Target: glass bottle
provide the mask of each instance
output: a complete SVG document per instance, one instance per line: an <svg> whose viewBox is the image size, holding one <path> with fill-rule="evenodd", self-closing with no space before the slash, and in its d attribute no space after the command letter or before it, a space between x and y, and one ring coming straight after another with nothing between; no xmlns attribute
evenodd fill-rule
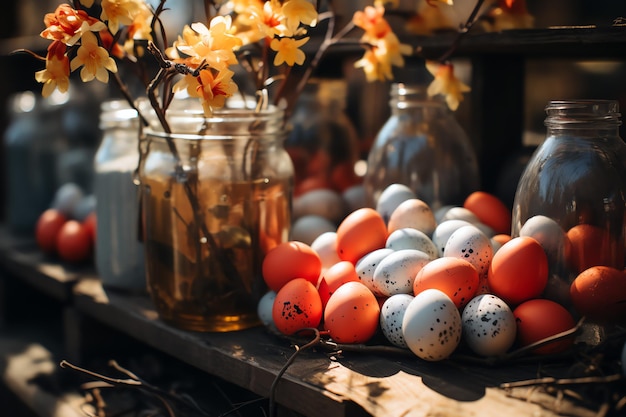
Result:
<svg viewBox="0 0 626 417"><path fill-rule="evenodd" d="M293 184L293 164L283 145L285 137L283 112L273 107L259 111L242 107L218 110L208 119L200 111L192 111L189 105L182 105L182 112L172 105L168 111L168 120L173 133L165 133L156 125L145 129L144 150L139 173L142 190L142 216L148 290L161 319L179 328L195 331L233 331L261 324L257 314L257 303L267 290L262 275L262 264L265 254L278 244L288 239L291 221L291 207Z"/></svg>
<svg viewBox="0 0 626 417"><path fill-rule="evenodd" d="M467 196L478 188L480 184L477 158L469 138L443 100L438 97L428 97L424 87L394 83L390 90L390 103L391 115L378 133L368 155L367 171L363 180L368 205L374 207L381 192L391 183L400 183L408 186L415 192L418 198L426 202L434 210L446 205L461 205Z"/></svg>
<svg viewBox="0 0 626 417"><path fill-rule="evenodd" d="M290 132L285 142L285 147L292 159L295 169L295 194L299 195L314 188L326 188L341 192L360 181L354 170L360 154L360 144L355 126L346 114L346 105L347 85L344 79L326 78L312 78L308 83L298 100L290 120Z"/></svg>
<svg viewBox="0 0 626 417"><path fill-rule="evenodd" d="M10 122L4 135L4 140L6 152L7 198L6 214L8 227L14 233L32 233L38 218L44 210L50 207L56 191L60 184L59 155L67 149L67 139L61 123L64 105L69 100L69 94L64 95L54 94L46 99L30 91L14 94L9 102Z"/></svg>
<svg viewBox="0 0 626 417"><path fill-rule="evenodd" d="M139 188L134 182L134 175L138 167L139 157L139 124L137 111L132 109L125 100L111 100L103 103L101 107L100 124L102 138L94 160L94 194L96 198L96 211L97 229L95 251L95 263L98 274L104 287L134 292L146 292L146 287L143 245L140 240L138 224L139 214Z"/></svg>
<svg viewBox="0 0 626 417"><path fill-rule="evenodd" d="M550 102L546 107L547 137L534 153L520 178L515 196L512 217L512 236L531 235L541 242L547 252L550 270L550 276L544 296L570 308L569 290L571 283L577 275L589 266L604 265L622 269L624 265L624 257L626 230L626 145L619 136L620 116L618 102L611 100L564 100ZM549 227L554 223L561 227Z"/></svg>

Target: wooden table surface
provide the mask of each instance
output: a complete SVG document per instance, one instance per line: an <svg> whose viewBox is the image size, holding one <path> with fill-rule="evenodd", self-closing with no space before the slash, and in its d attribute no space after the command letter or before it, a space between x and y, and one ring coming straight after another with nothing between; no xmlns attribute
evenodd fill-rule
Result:
<svg viewBox="0 0 626 417"><path fill-rule="evenodd" d="M536 386L505 389L500 384L546 376L567 377L571 364L567 359L543 361L533 359L528 362L489 366L458 357L439 362L426 362L406 352L402 354L346 350L337 353L321 345L300 353L278 382L274 397L278 404L305 416L465 416L555 416L563 414L584 417L597 415L598 409L584 407L565 396L550 394ZM178 330L160 321L147 295L132 295L103 289L91 265L80 269L66 267L42 256L33 244L20 243L4 231L0 236L0 268L14 271L29 284L49 293L51 297L65 296L64 288L69 287L68 305L78 313L125 333L143 343L207 373L217 376L259 395L269 397L273 382L289 358L306 340L294 340L275 334L263 327L228 333L196 333Z"/></svg>

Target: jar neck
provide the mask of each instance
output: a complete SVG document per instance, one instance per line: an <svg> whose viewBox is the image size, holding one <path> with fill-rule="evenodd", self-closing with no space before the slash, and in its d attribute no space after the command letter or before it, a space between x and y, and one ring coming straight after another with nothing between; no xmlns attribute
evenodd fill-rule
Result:
<svg viewBox="0 0 626 417"><path fill-rule="evenodd" d="M547 105L545 109L547 115L545 122L549 136L560 135L574 135L582 137L607 136L618 136L618 131L621 124L618 102L613 100L562 100L558 101L552 101Z"/></svg>
<svg viewBox="0 0 626 417"><path fill-rule="evenodd" d="M447 108L442 97L432 97L428 96L426 87L419 85L409 85L401 83L395 83L391 85L389 102L392 114L398 114L422 109L426 109L431 112L446 112Z"/></svg>

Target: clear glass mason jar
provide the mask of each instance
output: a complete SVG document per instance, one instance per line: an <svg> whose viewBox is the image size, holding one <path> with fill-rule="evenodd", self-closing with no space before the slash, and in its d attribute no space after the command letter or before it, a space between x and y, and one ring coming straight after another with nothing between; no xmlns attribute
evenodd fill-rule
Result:
<svg viewBox="0 0 626 417"><path fill-rule="evenodd" d="M287 240L290 229L294 171L291 160L283 145L285 137L283 112L275 108L258 111L241 107L218 110L209 118L205 118L200 110L187 110L183 107L168 109L168 121L174 133L168 134L155 126L144 129L145 154L140 165L139 175L142 186L142 217L148 289L160 318L179 328L195 331L233 331L258 325L257 303L267 290L262 275L262 264L265 254L278 244Z"/></svg>
<svg viewBox="0 0 626 417"><path fill-rule="evenodd" d="M380 194L389 184L400 183L408 186L415 192L418 198L426 202L434 210L446 205L461 205L468 195L479 188L480 182L477 158L469 138L443 100L438 97L428 97L425 87L396 83L391 85L390 96L391 115L378 133L368 155L367 170L363 181L368 205L375 207Z"/></svg>
<svg viewBox="0 0 626 417"><path fill-rule="evenodd" d="M144 248L139 235L139 188L134 180L139 160L139 118L136 110L131 108L125 100L110 100L101 104L100 125L102 138L94 160L94 194L96 198L96 213L97 229L95 251L95 266L104 287L133 292L146 292Z"/></svg>
<svg viewBox="0 0 626 417"><path fill-rule="evenodd" d="M581 271L590 266L603 265L623 269L626 231L626 145L619 135L620 117L618 102L611 100L564 100L550 102L546 107L546 139L533 154L519 181L515 196L512 215L512 236L529 235L542 242L548 256L550 276L544 296L570 307L569 291L571 283ZM551 227L550 223L557 224L561 228Z"/></svg>
<svg viewBox="0 0 626 417"><path fill-rule="evenodd" d="M295 194L299 195L316 188L326 188L341 192L360 181L354 170L355 165L359 158L360 146L356 128L346 113L347 84L345 80L332 78L314 78L309 81L301 95L299 96L290 120L289 134L285 142L285 147L292 159L295 169Z"/></svg>

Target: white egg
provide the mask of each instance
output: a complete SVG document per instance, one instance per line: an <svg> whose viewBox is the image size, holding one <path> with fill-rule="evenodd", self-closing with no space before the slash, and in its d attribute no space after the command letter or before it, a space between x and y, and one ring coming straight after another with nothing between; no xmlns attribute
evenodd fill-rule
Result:
<svg viewBox="0 0 626 417"><path fill-rule="evenodd" d="M439 361L447 358L453 353L460 343L462 331L461 317L459 311L449 297L441 291L436 289L427 289L416 295L406 308L402 324L402 330L405 341L409 349L420 358L429 361Z"/></svg>
<svg viewBox="0 0 626 417"><path fill-rule="evenodd" d="M259 301L257 308L257 313L262 323L267 327L272 328L274 324L272 313L274 301L276 297L276 292L270 290L263 295Z"/></svg>
<svg viewBox="0 0 626 417"><path fill-rule="evenodd" d="M452 233L458 229L463 226L471 225L472 223L464 220L452 219L453 220L448 220L438 224L432 235L432 239L433 243L437 246L439 255L440 257L443 256L443 252L446 244L448 240Z"/></svg>
<svg viewBox="0 0 626 417"><path fill-rule="evenodd" d="M386 299L381 308L380 315L380 324L382 333L389 342L398 347L405 348L408 346L407 345L402 332L402 322L407 307L414 297L409 294L396 294Z"/></svg>
<svg viewBox="0 0 626 417"><path fill-rule="evenodd" d="M479 229L473 225L468 225L460 228L453 232L446 243L444 250L443 256L455 257L464 259L471 263L477 270L480 275L486 274L493 256L493 249L491 245L491 240Z"/></svg>
<svg viewBox="0 0 626 417"><path fill-rule="evenodd" d="M317 215L307 215L297 218L292 225L290 233L290 240L295 240L303 242L310 246L314 240L322 234L328 232L335 232L337 228L334 223L324 217Z"/></svg>
<svg viewBox="0 0 626 417"><path fill-rule="evenodd" d="M306 215L317 215L325 218L336 224L337 224L344 218L347 213L346 204L341 194L333 190L327 189L316 189L307 192L295 198L293 202L293 218L297 219Z"/></svg>
<svg viewBox="0 0 626 417"><path fill-rule="evenodd" d="M425 233L419 230L411 228L404 228L393 231L387 238L385 247L395 250L408 249L415 249L427 253L431 259L436 259L439 255L437 246L433 242Z"/></svg>
<svg viewBox="0 0 626 417"><path fill-rule="evenodd" d="M318 254L322 262L322 269L328 269L333 265L341 261L336 249L336 244L337 236L335 231L329 231L319 235L310 245L313 250Z"/></svg>
<svg viewBox="0 0 626 417"><path fill-rule="evenodd" d="M471 350L476 354L487 357L500 355L506 353L515 341L516 333L516 322L512 310L501 298L491 294L482 294L473 298L465 307L462 314L463 338Z"/></svg>
<svg viewBox="0 0 626 417"><path fill-rule="evenodd" d="M406 185L396 183L390 185L385 188L377 199L376 210L383 218L387 223L393 211L405 200L416 198L416 194Z"/></svg>
<svg viewBox="0 0 626 417"><path fill-rule="evenodd" d="M531 237L538 241L544 249L548 257L550 264L564 261L565 251L569 243L566 234L559 224L554 220L546 216L541 215L537 215L528 219L524 224L519 231L519 235Z"/></svg>
<svg viewBox="0 0 626 417"><path fill-rule="evenodd" d="M68 182L62 185L56 191L52 202L51 207L59 211L69 218L73 218L76 207L80 204L84 197L84 192L80 186L75 183Z"/></svg>
<svg viewBox="0 0 626 417"><path fill-rule="evenodd" d="M378 293L384 296L389 296L402 293L409 294L413 292L413 283L417 274L430 260L429 255L424 252L413 249L403 249L393 252L382 259L374 271L373 278L373 284Z"/></svg>
<svg viewBox="0 0 626 417"><path fill-rule="evenodd" d="M382 248L371 252L359 259L355 265L355 269L357 273L359 280L373 292L376 296L381 296L384 295L376 290L374 283L374 272L379 263L388 255L394 252L392 249L386 248Z"/></svg>
<svg viewBox="0 0 626 417"><path fill-rule="evenodd" d="M429 236L431 236L437 225L434 214L428 204L422 200L418 199L408 199L399 204L390 216L388 223L389 232L402 228L414 228L423 232Z"/></svg>
<svg viewBox="0 0 626 417"><path fill-rule="evenodd" d="M457 207L453 207L446 211L444 216L441 218L441 222L449 220L464 220L470 223L479 223L480 221L476 215L468 209L458 206Z"/></svg>
<svg viewBox="0 0 626 417"><path fill-rule="evenodd" d="M435 210L434 213L435 218L438 224L444 221L444 217L447 212L447 211L456 206L452 205L444 205Z"/></svg>

